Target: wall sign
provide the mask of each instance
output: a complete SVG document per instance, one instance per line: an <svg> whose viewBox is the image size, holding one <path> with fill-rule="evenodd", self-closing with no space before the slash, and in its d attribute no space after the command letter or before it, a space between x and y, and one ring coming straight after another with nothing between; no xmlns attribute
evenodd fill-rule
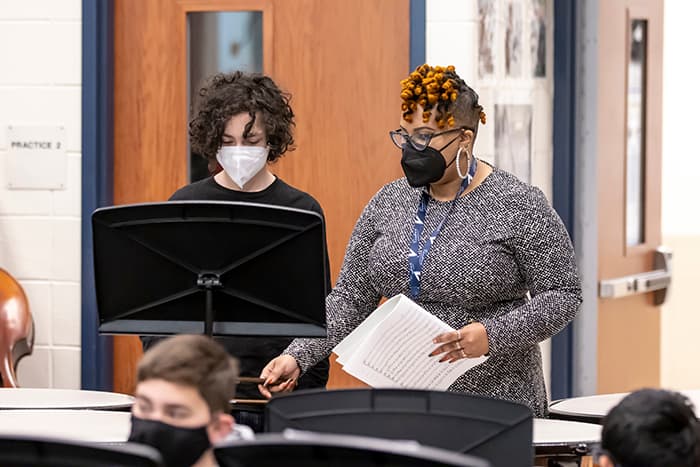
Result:
<svg viewBox="0 0 700 467"><path fill-rule="evenodd" d="M60 190L65 189L67 172L67 165L65 145L65 128L61 126L17 126L13 125L7 127L7 141L8 147L7 168L7 181L9 189Z"/></svg>

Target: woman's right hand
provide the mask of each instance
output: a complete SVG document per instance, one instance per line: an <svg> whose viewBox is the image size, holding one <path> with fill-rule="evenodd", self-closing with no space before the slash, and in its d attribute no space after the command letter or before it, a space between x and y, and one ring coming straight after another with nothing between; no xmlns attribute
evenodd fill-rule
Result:
<svg viewBox="0 0 700 467"><path fill-rule="evenodd" d="M258 385L258 389L263 396L267 398L271 398L273 393L284 392L289 392L294 389L297 380L301 372L296 360L291 355L280 355L269 362L263 369L259 377L266 379L262 385Z"/></svg>

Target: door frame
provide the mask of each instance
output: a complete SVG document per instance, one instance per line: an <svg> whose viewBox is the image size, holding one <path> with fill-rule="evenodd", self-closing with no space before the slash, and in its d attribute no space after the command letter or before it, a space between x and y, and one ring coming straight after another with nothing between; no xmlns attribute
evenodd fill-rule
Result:
<svg viewBox="0 0 700 467"><path fill-rule="evenodd" d="M597 394L598 350L598 228L599 224L598 199L598 101L599 49L598 45L599 25L599 1L577 1L576 42L577 55L575 68L578 79L575 89L576 97L576 127L574 136L575 156L575 184L577 196L575 203L574 234L579 271L581 277L583 302L575 322L573 341L573 360L572 397Z"/></svg>
<svg viewBox="0 0 700 467"><path fill-rule="evenodd" d="M98 320L94 281L91 215L95 209L113 204L113 16L113 0L82 0L82 113L81 238L81 387L85 389L110 391L113 387L113 354L111 336L98 336Z"/></svg>
<svg viewBox="0 0 700 467"><path fill-rule="evenodd" d="M600 57L600 5L600 1L574 0L576 18L575 60L576 82L573 86L575 108L574 153L574 181L575 187L573 236L577 254L579 271L582 279L583 304L574 323L572 343L572 396L584 396L598 393L598 299L599 247L599 180L598 169L599 138L598 129L600 110L598 95L599 91ZM558 156L555 146L555 161Z"/></svg>
<svg viewBox="0 0 700 467"><path fill-rule="evenodd" d="M92 212L98 207L113 205L113 110L113 85L114 39L113 35L114 9L113 0L82 0L82 183L81 230L82 235L81 258L81 351L81 387L86 390L113 390L113 353L111 336L98 336L98 317L94 286L91 219ZM409 62L412 70L425 61L425 37L426 23L425 0L410 0L410 31Z"/></svg>
<svg viewBox="0 0 700 467"><path fill-rule="evenodd" d="M576 60L577 8L578 0L553 2L553 25L554 29L553 52L554 57L553 70L554 94L552 111L555 116L552 127L553 147L552 186L552 205L561 218L572 240L576 245L576 238L574 228L576 213L575 209L576 195L575 181L576 177L575 150L576 114ZM573 393L573 368L575 323L571 323L551 339L551 371L550 388L552 400L571 397Z"/></svg>

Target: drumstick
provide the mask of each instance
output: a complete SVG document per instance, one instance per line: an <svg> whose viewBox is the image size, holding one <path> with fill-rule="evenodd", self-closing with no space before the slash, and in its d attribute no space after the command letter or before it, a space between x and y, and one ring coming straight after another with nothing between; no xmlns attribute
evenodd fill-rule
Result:
<svg viewBox="0 0 700 467"><path fill-rule="evenodd" d="M238 379L238 383L245 384L262 384L266 381L265 380L264 378L252 377L239 377Z"/></svg>
<svg viewBox="0 0 700 467"><path fill-rule="evenodd" d="M267 400L255 399L234 399L230 401L231 405L241 404L262 405L267 403ZM266 381L264 378L250 377L238 377L238 383L258 384L262 384Z"/></svg>
<svg viewBox="0 0 700 467"><path fill-rule="evenodd" d="M259 399L234 399L230 401L231 406L232 405L244 404L257 405L263 405L267 403L268 402L267 400Z"/></svg>
<svg viewBox="0 0 700 467"><path fill-rule="evenodd" d="M251 377L239 377L237 381L237 383L244 384L264 384L266 380L265 378Z"/></svg>

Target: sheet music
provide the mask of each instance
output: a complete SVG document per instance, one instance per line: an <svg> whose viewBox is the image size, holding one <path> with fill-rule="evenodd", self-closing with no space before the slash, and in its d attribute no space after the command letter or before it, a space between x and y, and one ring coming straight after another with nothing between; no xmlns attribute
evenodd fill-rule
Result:
<svg viewBox="0 0 700 467"><path fill-rule="evenodd" d="M337 362L343 366L354 351L352 349L359 348L372 332L394 309L403 295L397 295L388 300L376 309L358 326L332 350L338 357Z"/></svg>
<svg viewBox="0 0 700 467"><path fill-rule="evenodd" d="M445 390L460 376L469 369L485 361L487 357L462 359L454 363L439 362L440 357L427 357L436 346L431 340L440 333L454 331L451 327L416 304L406 296L397 295L378 308L354 331L334 349L340 363L346 372L374 387L390 387Z"/></svg>

